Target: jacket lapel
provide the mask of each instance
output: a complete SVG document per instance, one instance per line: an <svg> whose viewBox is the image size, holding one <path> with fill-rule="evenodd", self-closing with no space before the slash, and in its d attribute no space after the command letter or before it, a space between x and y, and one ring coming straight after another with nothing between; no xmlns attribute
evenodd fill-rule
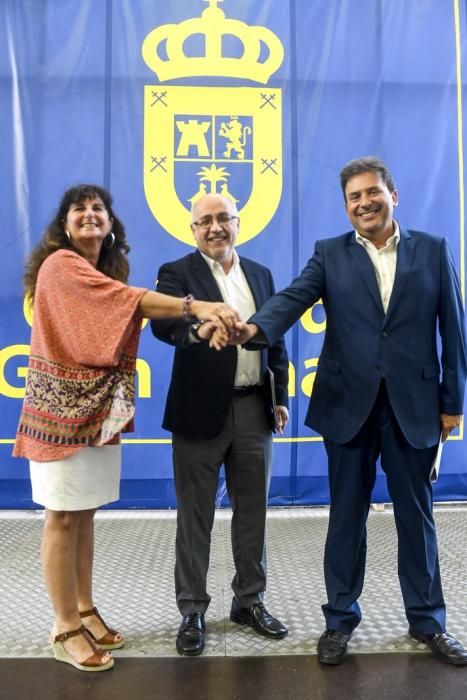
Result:
<svg viewBox="0 0 467 700"><path fill-rule="evenodd" d="M223 298L221 292L211 271L208 264L199 251L197 250L193 255L193 265L196 275L196 279L200 286L204 288L206 295L206 300L211 301L218 301L222 302Z"/></svg>
<svg viewBox="0 0 467 700"><path fill-rule="evenodd" d="M250 265L248 260L240 259L240 265L250 288L255 304L257 311L266 300L266 295L263 290L256 270Z"/></svg>
<svg viewBox="0 0 467 700"><path fill-rule="evenodd" d="M400 229L400 240L397 249L397 258L395 276L393 288L388 307L385 322L387 322L398 303L402 295L411 271L413 263L415 247L415 241L408 230Z"/></svg>
<svg viewBox="0 0 467 700"><path fill-rule="evenodd" d="M356 241L355 234L356 233L352 232L349 243L349 251L369 291L371 297L377 306L379 311L384 315L384 309L382 305L380 292L378 286L375 272L370 258L363 246Z"/></svg>

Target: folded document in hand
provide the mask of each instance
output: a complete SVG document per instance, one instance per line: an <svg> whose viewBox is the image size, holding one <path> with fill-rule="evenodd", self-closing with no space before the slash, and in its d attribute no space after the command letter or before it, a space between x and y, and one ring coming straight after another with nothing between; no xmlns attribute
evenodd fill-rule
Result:
<svg viewBox="0 0 467 700"><path fill-rule="evenodd" d="M264 376L265 403L269 425L273 432L278 432L279 428L277 421L277 415L276 411L277 405L275 387L275 380L274 375L271 369L267 366Z"/></svg>
<svg viewBox="0 0 467 700"><path fill-rule="evenodd" d="M430 474L430 481L434 483L438 480L441 459L443 448L444 442L442 438L442 433L441 433L435 455L433 460L431 469Z"/></svg>

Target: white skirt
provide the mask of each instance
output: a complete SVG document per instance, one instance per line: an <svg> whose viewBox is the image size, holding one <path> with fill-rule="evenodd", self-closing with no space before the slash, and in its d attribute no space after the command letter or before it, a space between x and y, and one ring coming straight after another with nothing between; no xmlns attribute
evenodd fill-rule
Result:
<svg viewBox="0 0 467 700"><path fill-rule="evenodd" d="M73 511L93 509L119 499L119 491L121 464L121 445L109 445L100 447L84 447L69 457L58 461L40 462L30 461L30 471L33 501L51 510L58 511Z"/></svg>

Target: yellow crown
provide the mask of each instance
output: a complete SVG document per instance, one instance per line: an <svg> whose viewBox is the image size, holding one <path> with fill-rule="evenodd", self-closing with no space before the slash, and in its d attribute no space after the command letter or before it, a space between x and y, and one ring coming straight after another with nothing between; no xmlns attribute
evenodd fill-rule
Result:
<svg viewBox="0 0 467 700"><path fill-rule="evenodd" d="M284 52L281 41L273 32L265 27L250 26L240 20L225 19L225 14L217 5L221 0L203 0L209 3L209 7L202 12L201 17L189 19L177 24L167 24L157 27L146 36L142 48L143 57L148 66L155 72L161 82L181 77L196 76L217 76L249 79L265 84L282 63ZM229 57L222 55L222 38L226 35L233 35L242 42L244 50L242 56L238 58ZM205 51L203 56L188 56L184 51L184 42L193 35L203 35L205 43ZM263 43L267 46L269 53L264 62L259 60ZM165 41L166 59L160 57L158 50Z"/></svg>

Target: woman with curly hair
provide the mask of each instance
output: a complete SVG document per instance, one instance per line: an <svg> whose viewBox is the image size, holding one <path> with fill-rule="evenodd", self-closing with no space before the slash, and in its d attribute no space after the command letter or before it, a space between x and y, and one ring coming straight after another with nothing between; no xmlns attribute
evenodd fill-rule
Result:
<svg viewBox="0 0 467 700"><path fill-rule="evenodd" d="M34 313L26 393L18 426L14 455L29 458L33 500L45 507L46 515L41 548L41 558L45 582L55 613L51 638L55 658L84 671L100 671L110 669L114 663L110 651L123 645L123 634L108 627L95 607L92 592L92 572L94 535L93 520L97 507L119 499L120 462L120 433L133 430L135 364L142 319L182 317L189 323L194 317L231 330L238 315L224 304L198 301L191 297L177 298L126 285L129 272L127 256L129 249L123 226L113 210L110 193L95 185L79 185L65 191L57 212L28 261L25 276L26 293L34 300Z"/></svg>

